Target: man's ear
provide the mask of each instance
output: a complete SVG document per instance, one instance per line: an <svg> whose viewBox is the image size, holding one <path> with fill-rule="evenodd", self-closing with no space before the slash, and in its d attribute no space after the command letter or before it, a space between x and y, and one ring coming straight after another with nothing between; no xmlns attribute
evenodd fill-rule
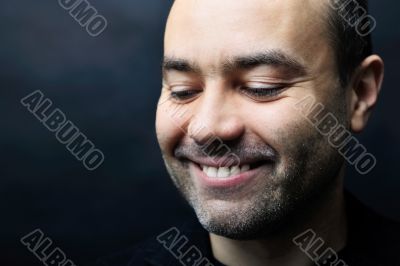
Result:
<svg viewBox="0 0 400 266"><path fill-rule="evenodd" d="M353 132L358 133L362 131L365 127L371 114L372 110L376 104L383 80L384 74L384 61L377 55L371 55L363 60L356 72L350 88L351 92L351 108L350 112L351 116L351 128Z"/></svg>

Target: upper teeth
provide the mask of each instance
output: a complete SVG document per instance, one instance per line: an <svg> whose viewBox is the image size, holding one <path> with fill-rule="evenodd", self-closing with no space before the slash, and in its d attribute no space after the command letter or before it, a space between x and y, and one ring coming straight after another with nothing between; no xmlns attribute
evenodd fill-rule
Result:
<svg viewBox="0 0 400 266"><path fill-rule="evenodd" d="M250 169L250 165L247 164L242 166L223 167L219 167L219 168L207 166L202 165L203 172L208 176L214 178L228 178L228 177L236 175L240 173L248 171Z"/></svg>

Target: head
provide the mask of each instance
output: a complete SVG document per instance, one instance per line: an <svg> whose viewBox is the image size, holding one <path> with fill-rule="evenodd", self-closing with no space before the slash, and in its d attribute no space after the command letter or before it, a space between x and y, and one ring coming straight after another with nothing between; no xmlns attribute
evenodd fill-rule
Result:
<svg viewBox="0 0 400 266"><path fill-rule="evenodd" d="M306 96L312 96L337 118L340 124L355 132L362 131L376 102L383 76L383 61L376 55L372 55L368 37L361 38L345 25L329 1L311 0L304 1L292 0L277 1L273 0L220 1L208 0L175 0L166 26L163 71L163 86L157 112L156 125L157 135L167 169L177 187L193 208L203 226L210 232L236 239L249 239L274 232L289 220L298 209L307 208L307 204L323 197L341 186L340 174L345 160L294 106Z"/></svg>

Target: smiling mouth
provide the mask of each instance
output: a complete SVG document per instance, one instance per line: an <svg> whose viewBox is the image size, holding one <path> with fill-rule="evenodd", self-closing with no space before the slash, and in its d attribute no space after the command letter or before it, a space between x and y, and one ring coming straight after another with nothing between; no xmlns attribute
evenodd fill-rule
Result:
<svg viewBox="0 0 400 266"><path fill-rule="evenodd" d="M204 165L196 163L199 168L202 169L203 172L207 177L217 179L228 179L241 174L244 173L248 172L261 166L268 163L269 162L263 161L253 163L249 164L237 165L229 167L217 167Z"/></svg>

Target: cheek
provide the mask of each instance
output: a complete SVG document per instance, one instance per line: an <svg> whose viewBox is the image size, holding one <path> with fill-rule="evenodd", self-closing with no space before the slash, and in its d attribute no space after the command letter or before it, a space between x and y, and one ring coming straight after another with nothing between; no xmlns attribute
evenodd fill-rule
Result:
<svg viewBox="0 0 400 266"><path fill-rule="evenodd" d="M256 134L260 137L268 144L279 150L284 146L286 141L290 141L290 139L285 139L291 136L296 136L299 130L308 128L308 126L305 119L295 108L296 101L289 99L282 99L278 101L255 105L251 107L246 107L248 113L246 114L247 120L247 126Z"/></svg>
<svg viewBox="0 0 400 266"><path fill-rule="evenodd" d="M173 150L176 145L179 141L184 135L184 129L179 125L177 121L174 120L170 113L162 106L158 106L156 116L156 131L157 137L160 147L165 154L171 155L173 154Z"/></svg>
<svg viewBox="0 0 400 266"><path fill-rule="evenodd" d="M286 98L279 101L273 102L258 106L257 110L253 110L253 116L247 116L252 118L248 125L255 134L266 143L277 151L280 161L277 172L285 172L290 167L292 167L300 161L304 159L304 152L310 150L314 150L314 145L318 144L320 138L317 132L307 120L294 106L298 100Z"/></svg>

